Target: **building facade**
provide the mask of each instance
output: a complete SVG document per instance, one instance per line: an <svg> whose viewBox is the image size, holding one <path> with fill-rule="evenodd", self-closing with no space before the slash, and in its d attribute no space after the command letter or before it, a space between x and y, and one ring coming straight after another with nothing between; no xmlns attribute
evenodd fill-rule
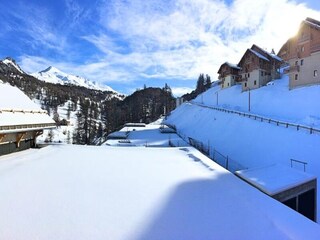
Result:
<svg viewBox="0 0 320 240"><path fill-rule="evenodd" d="M253 45L251 48L247 50L241 59L238 65L240 69L239 73L242 84L242 91L256 89L267 84L270 80L276 79L280 77L280 67L282 63L282 59L273 53L269 53L256 45Z"/></svg>
<svg viewBox="0 0 320 240"><path fill-rule="evenodd" d="M240 66L239 68L237 65L226 62L220 66L220 67L218 71L219 76L218 77L221 82L221 87L222 89L230 87L234 85L239 82L240 78L239 77Z"/></svg>
<svg viewBox="0 0 320 240"><path fill-rule="evenodd" d="M311 85L320 83L320 22L310 18L308 18L301 23L298 32L295 37L291 38L283 45L278 54L284 61L288 62L290 66L288 70L289 76L289 89L292 89L296 87L303 86Z"/></svg>

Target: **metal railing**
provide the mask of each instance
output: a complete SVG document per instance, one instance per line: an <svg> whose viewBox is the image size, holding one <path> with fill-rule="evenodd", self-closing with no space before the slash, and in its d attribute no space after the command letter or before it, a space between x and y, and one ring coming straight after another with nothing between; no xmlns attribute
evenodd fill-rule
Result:
<svg viewBox="0 0 320 240"><path fill-rule="evenodd" d="M299 164L303 164L304 172L306 171L306 165L309 163L306 162L294 159L290 159L291 163L291 168L293 168L293 164L294 162Z"/></svg>
<svg viewBox="0 0 320 240"><path fill-rule="evenodd" d="M216 163L226 169L233 173L239 170L246 169L248 168L244 166L238 162L233 159L232 159L227 155L225 155L216 150L213 146L210 146L210 143L206 144L200 141L190 137L188 137L189 143L192 146L204 154Z"/></svg>
<svg viewBox="0 0 320 240"><path fill-rule="evenodd" d="M290 128L288 127L294 128L298 131L301 130L305 130L309 132L311 134L320 134L320 129L315 128L303 125L291 123L273 119L272 118L268 118L261 116L249 113L232 110L218 107L209 106L194 102L188 102L196 106L212 109L217 111L229 113L234 114L252 119L257 121L264 122L271 124L275 124L277 126L282 126L286 128Z"/></svg>

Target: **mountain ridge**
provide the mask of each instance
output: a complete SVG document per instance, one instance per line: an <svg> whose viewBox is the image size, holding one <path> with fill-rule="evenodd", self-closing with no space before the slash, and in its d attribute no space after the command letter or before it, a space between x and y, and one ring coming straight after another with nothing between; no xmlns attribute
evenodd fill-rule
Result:
<svg viewBox="0 0 320 240"><path fill-rule="evenodd" d="M94 81L92 81L83 77L76 75L66 73L53 66L50 66L45 69L31 74L34 77L42 81L49 82L55 84L67 85L71 84L73 85L85 87L89 89L99 90L104 91L111 91L117 93L116 91L109 86L106 85L102 86Z"/></svg>

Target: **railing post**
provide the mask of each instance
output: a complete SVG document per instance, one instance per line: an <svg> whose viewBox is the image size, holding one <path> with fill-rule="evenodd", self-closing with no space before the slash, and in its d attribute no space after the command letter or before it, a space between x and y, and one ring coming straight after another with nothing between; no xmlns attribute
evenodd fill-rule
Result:
<svg viewBox="0 0 320 240"><path fill-rule="evenodd" d="M227 155L226 162L226 169L229 170L228 168L229 162L228 156Z"/></svg>

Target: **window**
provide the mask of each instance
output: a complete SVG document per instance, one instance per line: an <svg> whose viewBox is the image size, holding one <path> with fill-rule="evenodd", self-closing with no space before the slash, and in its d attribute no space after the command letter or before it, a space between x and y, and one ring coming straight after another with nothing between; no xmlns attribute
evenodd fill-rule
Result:
<svg viewBox="0 0 320 240"><path fill-rule="evenodd" d="M304 52L304 46L301 47L301 52Z"/></svg>
<svg viewBox="0 0 320 240"><path fill-rule="evenodd" d="M264 74L263 70L262 72L261 70L261 76L265 75Z"/></svg>
<svg viewBox="0 0 320 240"><path fill-rule="evenodd" d="M227 85L229 88L230 84L230 83L228 83Z"/></svg>
<svg viewBox="0 0 320 240"><path fill-rule="evenodd" d="M295 63L296 67L298 65L298 61L296 61Z"/></svg>
<svg viewBox="0 0 320 240"><path fill-rule="evenodd" d="M298 80L298 74L295 74L295 80Z"/></svg>
<svg viewBox="0 0 320 240"><path fill-rule="evenodd" d="M247 83L245 81L244 85L246 89L247 86Z"/></svg>
<svg viewBox="0 0 320 240"><path fill-rule="evenodd" d="M257 83L256 79L255 81L254 79L254 85L258 84Z"/></svg>
<svg viewBox="0 0 320 240"><path fill-rule="evenodd" d="M248 79L250 77L250 73L248 73Z"/></svg>
<svg viewBox="0 0 320 240"><path fill-rule="evenodd" d="M314 70L314 77L317 77L317 70Z"/></svg>
<svg viewBox="0 0 320 240"><path fill-rule="evenodd" d="M300 65L302 66L304 62L303 58L302 60L301 58Z"/></svg>

